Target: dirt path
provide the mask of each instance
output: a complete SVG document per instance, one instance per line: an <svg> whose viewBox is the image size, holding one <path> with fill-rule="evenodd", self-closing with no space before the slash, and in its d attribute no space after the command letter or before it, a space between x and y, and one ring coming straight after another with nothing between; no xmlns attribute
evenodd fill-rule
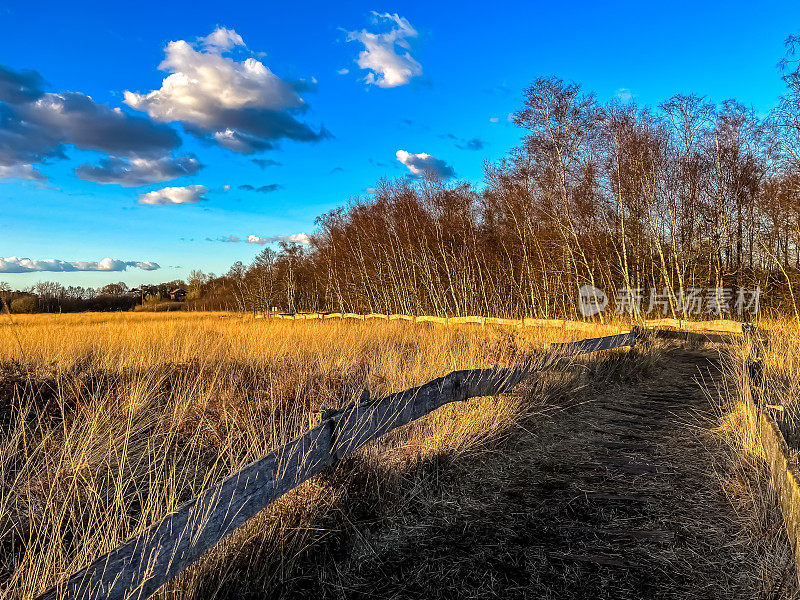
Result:
<svg viewBox="0 0 800 600"><path fill-rule="evenodd" d="M389 532L365 531L350 555L342 588L331 580L315 590L323 597L440 598L730 598L785 597L783 593L763 589L762 560L742 533L741 521L721 487L720 478L729 463L725 450L710 432L716 422L716 410L706 398L699 380L712 384L720 375L713 351L668 350L659 368L641 383L612 385L585 398L586 402L557 413L516 438L506 453L474 459L471 464L437 472L446 491L439 502L420 504ZM795 574L785 568L789 581Z"/></svg>

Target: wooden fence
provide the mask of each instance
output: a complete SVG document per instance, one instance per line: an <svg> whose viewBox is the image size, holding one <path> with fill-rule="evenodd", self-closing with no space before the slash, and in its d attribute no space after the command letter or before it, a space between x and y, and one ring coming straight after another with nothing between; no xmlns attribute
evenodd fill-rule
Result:
<svg viewBox="0 0 800 600"><path fill-rule="evenodd" d="M277 499L342 458L392 430L426 415L446 404L475 397L496 395L508 391L530 374L548 368L561 358L635 345L639 332L635 327L631 332L555 345L515 367L456 371L420 386L377 399L364 398L352 406L321 413L320 423L296 439L280 447L182 505L175 511L41 595L38 600L70 599L81 600L143 600L184 570L220 541Z"/></svg>
<svg viewBox="0 0 800 600"><path fill-rule="evenodd" d="M328 320L332 319L405 321L416 323L433 323L447 325L472 324L510 326L515 327L548 327L587 331L594 329L600 322L559 319L531 318L515 319L475 316L441 317L437 316L376 313L361 314L353 313L313 312L299 312L297 313L269 313L265 315L257 314L256 319L266 318L296 320ZM741 334L742 323L726 319L692 322L671 318L663 318L639 321L641 326L649 328L672 328L684 331Z"/></svg>
<svg viewBox="0 0 800 600"><path fill-rule="evenodd" d="M516 319L476 316L444 317L425 315L388 314L374 313L363 314L351 313L317 313L279 313L266 315L267 318L298 320L327 320L331 319L404 321L416 323L431 323L447 325L472 324L523 327L545 326L552 327L563 327L587 331L596 325L590 322L574 321L562 319L538 319L532 318ZM264 318L264 315L256 315L256 318Z"/></svg>

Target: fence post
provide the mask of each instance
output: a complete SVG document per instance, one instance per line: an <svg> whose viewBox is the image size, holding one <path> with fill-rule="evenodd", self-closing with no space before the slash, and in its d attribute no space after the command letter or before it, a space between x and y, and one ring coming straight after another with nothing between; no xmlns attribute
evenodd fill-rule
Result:
<svg viewBox="0 0 800 600"><path fill-rule="evenodd" d="M631 328L631 333L634 338L634 342L631 346L629 352L635 357L642 353L644 350L649 349L652 342L651 338L647 334L645 329L638 325L636 325Z"/></svg>
<svg viewBox="0 0 800 600"><path fill-rule="evenodd" d="M755 327L749 323L742 323L742 331L745 338L751 342L751 349L748 356L747 373L752 401L757 408L762 408L761 390L763 386L763 346L760 340L755 334Z"/></svg>
<svg viewBox="0 0 800 600"><path fill-rule="evenodd" d="M748 374L750 385L751 396L754 403L757 407L762 408L761 390L763 386L763 358L760 349L757 345L748 366Z"/></svg>

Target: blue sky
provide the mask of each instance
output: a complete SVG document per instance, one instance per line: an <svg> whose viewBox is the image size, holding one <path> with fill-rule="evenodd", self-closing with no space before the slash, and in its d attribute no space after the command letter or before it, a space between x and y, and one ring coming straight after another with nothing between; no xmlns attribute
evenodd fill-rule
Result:
<svg viewBox="0 0 800 600"><path fill-rule="evenodd" d="M7 81L5 103L13 115L0 124L0 206L0 279L21 288L43 279L93 287L120 280L133 284L182 278L194 267L221 274L236 260L250 261L264 246L244 240L313 232L315 217L366 191L382 176L398 177L429 168L480 184L484 160L498 159L519 141L520 133L508 121L508 114L519 106L521 90L538 75L554 75L575 81L605 100L628 92L640 104L657 104L673 94L695 92L715 101L734 97L766 113L783 91L777 66L787 34L800 32L800 2L747 3L733 0L726 2L619 3L457 2L383 4L352 2L273 3L105 2L0 2L0 62ZM28 151L13 135L25 120L38 119L42 142ZM170 71L158 70L172 42L186 42L172 49L172 72L188 81L185 88L162 87ZM130 166L142 160L138 179L125 179L113 166ZM77 113L63 114L67 97L83 103ZM234 76L248 58L252 67L245 78ZM372 39L377 47L357 64ZM191 79L199 72L206 78L201 86ZM262 167L252 159L280 163ZM7 261L8 257L25 257L30 262ZM47 100L51 108L30 108ZM234 235L240 242L217 241Z"/></svg>

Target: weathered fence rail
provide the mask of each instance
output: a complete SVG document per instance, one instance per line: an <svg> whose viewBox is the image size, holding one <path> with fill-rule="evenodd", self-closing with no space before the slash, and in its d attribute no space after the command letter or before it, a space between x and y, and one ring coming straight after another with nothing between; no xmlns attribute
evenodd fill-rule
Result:
<svg viewBox="0 0 800 600"><path fill-rule="evenodd" d="M531 373L548 368L560 359L598 351L635 345L639 331L635 328L630 332L554 345L550 349L531 356L525 363L512 367L456 371L420 386L375 399L363 398L360 402L340 410L323 411L320 423L302 435L242 469L181 506L175 511L41 595L38 600L70 599L79 600L144 600L192 564L203 554L271 503L342 458L392 430L424 416L449 403L507 392Z"/></svg>
<svg viewBox="0 0 800 600"><path fill-rule="evenodd" d="M374 313L367 314L323 312L297 312L295 313L270 313L254 315L258 320L263 318L293 320L363 320L406 321L416 323L431 323L449 325L473 324L511 326L520 328L525 327L550 327L585 331L589 331L598 326L596 322L551 318L528 318L516 319L480 316L465 316L443 317L428 315L417 315ZM712 334L720 333L737 335L741 333L741 322L724 319L692 322L673 318L640 320L642 326L650 328L671 328L684 331L691 327L696 328L696 332Z"/></svg>

